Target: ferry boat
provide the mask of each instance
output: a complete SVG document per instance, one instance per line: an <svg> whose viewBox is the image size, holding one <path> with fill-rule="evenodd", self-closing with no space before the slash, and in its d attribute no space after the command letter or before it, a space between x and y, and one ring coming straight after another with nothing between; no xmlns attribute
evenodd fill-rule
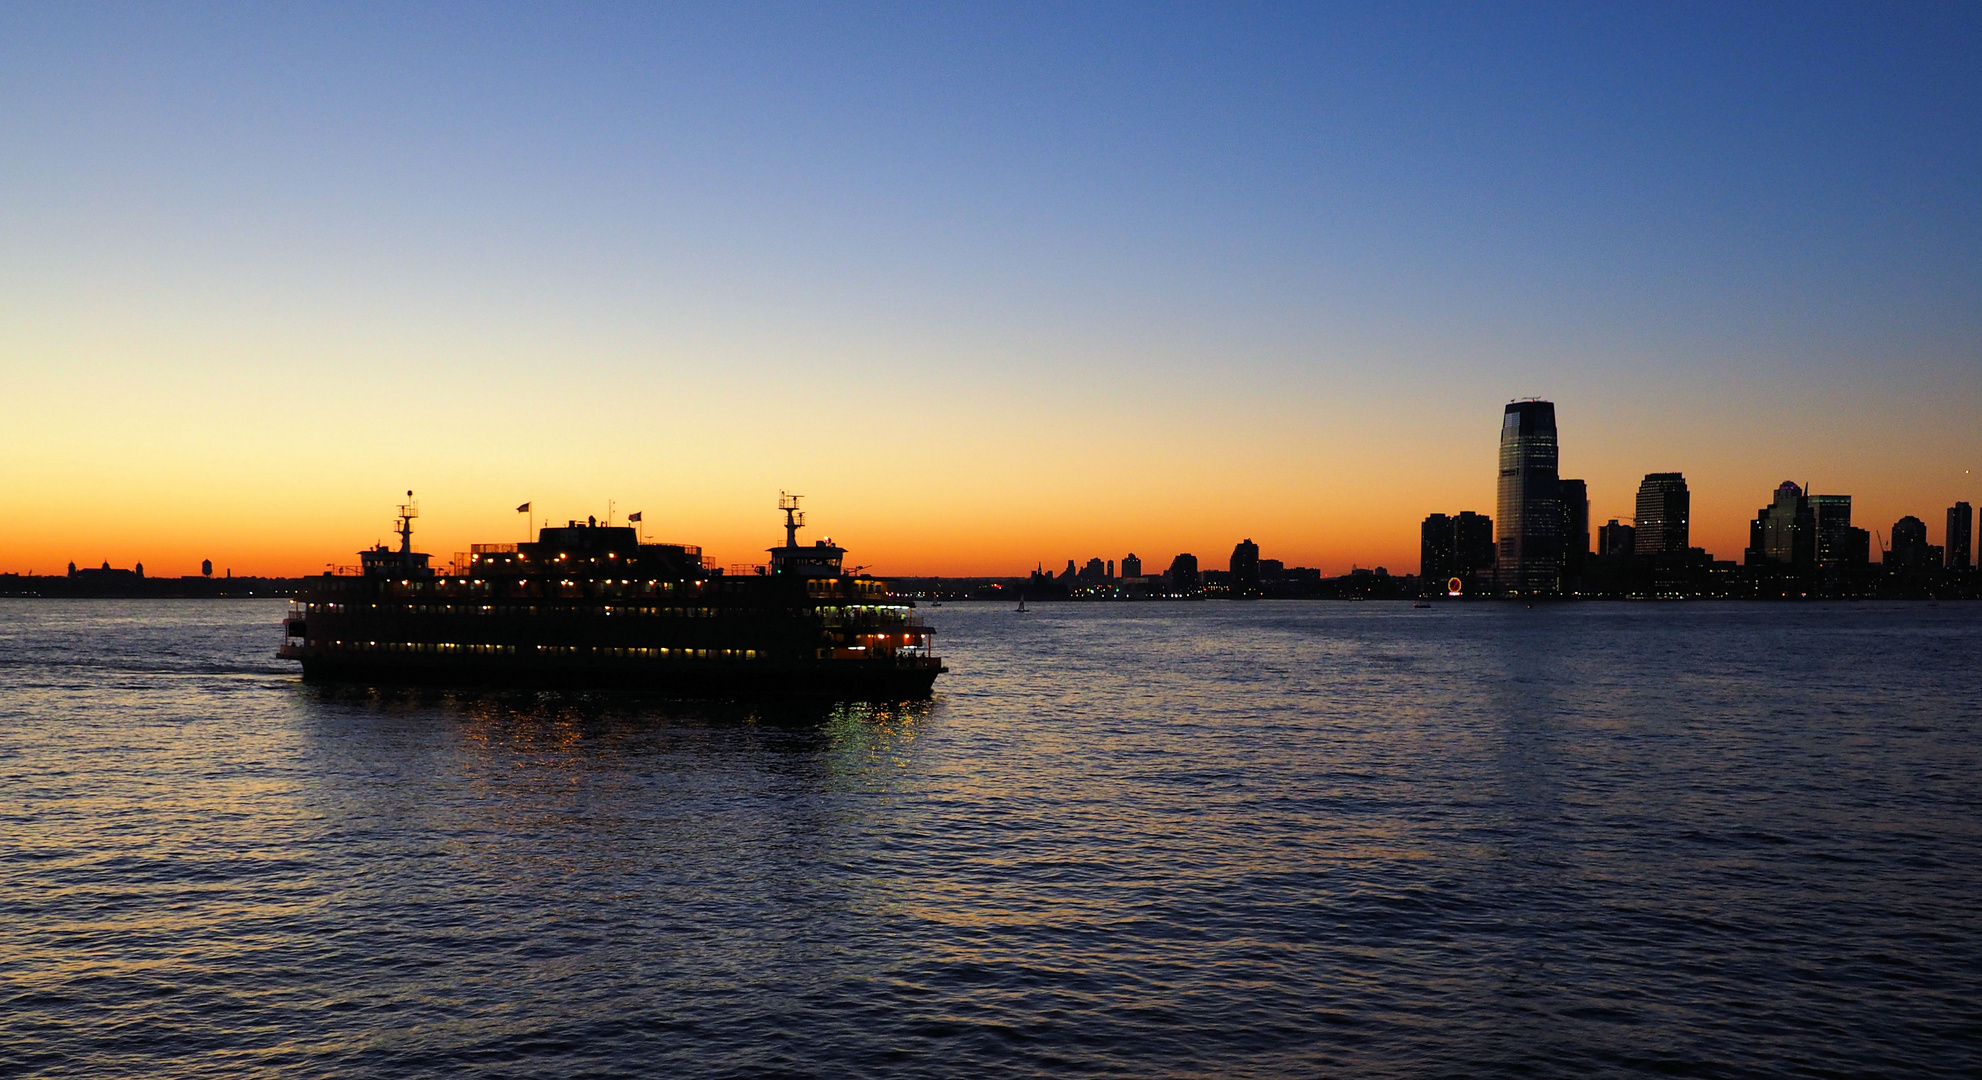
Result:
<svg viewBox="0 0 1982 1080"><path fill-rule="evenodd" d="M595 518L539 529L536 542L475 545L443 574L430 565L431 555L412 551L413 521L419 514L410 491L396 521L397 551L381 544L359 553L360 566L304 579L285 621L280 657L300 661L304 681L628 689L694 697L808 696L848 700L926 699L944 666L931 648L931 633L906 604L890 601L884 580L843 570L844 550L827 538L801 546L799 495L782 496L786 543L769 549L769 563L737 574L705 567L696 545L644 542L633 526L600 525Z"/></svg>

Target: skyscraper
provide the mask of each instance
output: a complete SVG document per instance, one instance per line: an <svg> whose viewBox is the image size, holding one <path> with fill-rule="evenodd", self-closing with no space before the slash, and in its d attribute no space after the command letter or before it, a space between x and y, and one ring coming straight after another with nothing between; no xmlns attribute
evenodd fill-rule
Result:
<svg viewBox="0 0 1982 1080"><path fill-rule="evenodd" d="M1784 481L1776 490L1771 505L1760 510L1751 524L1751 541L1748 556L1749 563L1769 562L1794 566L1810 566L1816 562L1816 534L1815 515L1802 488L1790 481Z"/></svg>
<svg viewBox="0 0 1982 1080"><path fill-rule="evenodd" d="M1968 569L1971 562L1971 548L1974 517L1970 504L1961 500L1948 509L1946 533L1944 537L1947 567L1951 569Z"/></svg>
<svg viewBox="0 0 1982 1080"><path fill-rule="evenodd" d="M1815 556L1818 566L1835 567L1852 564L1856 546L1854 532L1851 523L1851 497L1846 495L1808 495L1807 499L1815 531Z"/></svg>
<svg viewBox="0 0 1982 1080"><path fill-rule="evenodd" d="M1259 547L1248 538L1235 545L1229 564L1229 570L1232 580L1232 598L1256 598L1261 596Z"/></svg>
<svg viewBox="0 0 1982 1080"><path fill-rule="evenodd" d="M1427 516L1421 526L1420 591L1428 595L1447 592L1452 578L1460 579L1462 590L1471 591L1491 572L1494 564L1494 543L1492 518L1465 510L1458 515L1432 514Z"/></svg>
<svg viewBox="0 0 1982 1080"><path fill-rule="evenodd" d="M1171 593L1181 595L1195 595L1200 589L1199 563L1194 554L1185 553L1175 556L1168 572Z"/></svg>
<svg viewBox="0 0 1982 1080"><path fill-rule="evenodd" d="M1553 402L1533 399L1509 403L1505 409L1500 440L1497 497L1498 538L1497 564L1498 584L1502 590L1530 594L1551 594L1560 591L1563 529L1559 490L1557 430Z"/></svg>
<svg viewBox="0 0 1982 1080"><path fill-rule="evenodd" d="M1637 494L1634 542L1634 553L1641 556L1683 555L1690 547L1690 493L1681 472L1646 473Z"/></svg>
<svg viewBox="0 0 1982 1080"><path fill-rule="evenodd" d="M1891 534L1891 546L1884 559L1886 565L1910 568L1940 568L1942 553L1940 547L1927 544L1926 524L1910 514L1893 523Z"/></svg>
<svg viewBox="0 0 1982 1080"><path fill-rule="evenodd" d="M1455 574L1456 564L1454 542L1455 538L1453 518L1441 513L1427 515L1421 526L1421 557L1419 577L1422 591L1428 594L1445 591L1446 583Z"/></svg>
<svg viewBox="0 0 1982 1080"><path fill-rule="evenodd" d="M1564 479L1558 481L1559 501L1562 525L1562 589L1573 592L1579 585L1584 563L1589 556L1590 542L1587 484L1582 479Z"/></svg>
<svg viewBox="0 0 1982 1080"><path fill-rule="evenodd" d="M1483 579L1490 578L1495 564L1495 544L1492 518L1472 511L1463 511L1453 519L1455 564L1453 575L1461 578L1464 588L1470 591Z"/></svg>
<svg viewBox="0 0 1982 1080"><path fill-rule="evenodd" d="M1121 562L1121 570L1123 578L1136 578L1142 575L1141 560L1133 553L1129 553Z"/></svg>

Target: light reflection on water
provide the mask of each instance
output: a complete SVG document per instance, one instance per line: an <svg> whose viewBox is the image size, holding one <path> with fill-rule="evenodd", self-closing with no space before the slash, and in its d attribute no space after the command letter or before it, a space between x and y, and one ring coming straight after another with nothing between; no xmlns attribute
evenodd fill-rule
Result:
<svg viewBox="0 0 1982 1080"><path fill-rule="evenodd" d="M1279 603L1044 607L1029 616L978 604L930 610L953 668L934 702L903 706L747 706L588 696L302 687L271 654L279 602L0 602L0 911L0 1073L31 1075L400 1075L962 1075L1072 1071L1150 1075L1957 1072L1974 1069L1982 1013L1976 659L1982 612L1976 605L1587 605L1552 608Z"/></svg>

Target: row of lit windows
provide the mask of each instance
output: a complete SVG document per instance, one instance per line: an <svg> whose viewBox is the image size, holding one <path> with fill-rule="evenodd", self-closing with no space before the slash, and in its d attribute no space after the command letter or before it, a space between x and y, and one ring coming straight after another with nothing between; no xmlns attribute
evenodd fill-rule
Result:
<svg viewBox="0 0 1982 1080"><path fill-rule="evenodd" d="M717 618L726 611L754 615L762 615L765 609L753 608L726 609L664 605L553 606L489 604L374 604L367 605L372 612L437 616L535 616L543 614L602 614L608 616L672 617L679 618ZM836 606L813 609L830 625L838 625L843 621L874 625L899 623L907 620L909 608L889 606ZM348 604L322 602L292 605L291 615L348 613Z"/></svg>
<svg viewBox="0 0 1982 1080"><path fill-rule="evenodd" d="M628 659L706 659L753 660L759 657L758 650L722 648L616 647L412 642L330 641L324 646L333 650L353 652L477 655L589 656L593 658ZM320 643L313 641L307 644L314 646Z"/></svg>
<svg viewBox="0 0 1982 1080"><path fill-rule="evenodd" d="M922 639L916 635L904 633L896 634L862 634L857 636L856 640L869 643L876 647L885 647L891 644L910 645Z"/></svg>
<svg viewBox="0 0 1982 1080"><path fill-rule="evenodd" d="M383 594L390 596L432 595L450 597L535 594L547 591L555 595L581 595L588 586L603 595L640 595L645 596L700 595L706 591L707 582L615 579L595 579L583 581L569 578L547 583L537 579L484 579L439 578L430 580L408 579L384 582Z"/></svg>
<svg viewBox="0 0 1982 1080"><path fill-rule="evenodd" d="M836 596L841 594L841 581L833 578L807 579L806 588L809 595L818 596ZM866 596L876 596L885 594L886 590L885 583L878 580L855 580L846 583L854 594Z"/></svg>

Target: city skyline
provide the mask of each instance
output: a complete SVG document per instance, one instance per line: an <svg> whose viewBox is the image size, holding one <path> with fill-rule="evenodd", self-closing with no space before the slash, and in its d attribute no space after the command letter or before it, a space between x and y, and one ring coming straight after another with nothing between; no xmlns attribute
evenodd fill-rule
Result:
<svg viewBox="0 0 1982 1080"><path fill-rule="evenodd" d="M1421 521L1418 565L1442 583L1447 575L1460 577L1466 593L1474 593L1476 572L1499 593L1547 592L1568 589L1588 559L1606 556L1645 559L1685 556L1748 566L1771 562L1794 566L1914 565L1932 553L1927 565L1966 570L1971 564L1972 506L1964 500L1946 508L1942 544L1931 544L1925 519L1905 514L1887 530L1853 527L1850 495L1822 495L1788 480L1777 486L1772 503L1759 509L1749 523L1749 544L1736 559L1720 559L1717 553L1688 545L1690 492L1683 473L1646 473L1637 491L1637 514L1592 530L1583 480L1556 479L1561 498L1548 512L1559 522L1555 543L1553 586L1536 587L1524 577L1499 578L1494 570L1502 540L1494 517L1467 510L1450 515L1435 511ZM1059 575L1044 572L1045 559L1036 561L1031 577L1093 583L1143 579L1141 559L1132 550L1122 556L1120 576L1113 557L1069 558ZM1262 556L1259 546L1249 536L1234 546L1230 572L1235 582L1250 581L1256 590L1264 567L1299 575L1346 576ZM1506 463L1523 459L1522 449L1509 438L1543 409L1553 445L1553 402L1527 399L1508 404L1501 432L1501 475L1507 475ZM99 567L73 562L45 577L103 572L108 580L147 577L141 560L133 568L112 566L106 558ZM1170 568L1144 580L1170 579L1182 565L1189 580L1197 579L1198 556L1186 551L1173 557ZM215 578L214 561L203 559L196 573L148 575L155 578ZM548 518L526 517L532 538L540 528L558 531ZM995 573L946 576L1022 578L1026 570L1007 570ZM569 520L570 525L611 525L611 516ZM1387 566L1357 564L1349 571L1388 573ZM643 511L628 512L626 526L643 523ZM724 562L712 554L707 566L747 565ZM947 575L890 574L905 577L938 577ZM1238 568L1242 560L1250 564L1249 576ZM298 575L242 575L278 578L309 575ZM231 566L218 575L233 578ZM1414 573L1399 566L1398 576Z"/></svg>
<svg viewBox="0 0 1982 1080"><path fill-rule="evenodd" d="M1982 209L1982 17L1970 6L1540 10L1453 5L1313 9L662 7L257 10L109 5L0 11L0 363L11 397L0 570L54 572L70 561L191 574L204 558L243 574L310 573L384 536L398 491L420 491L428 551L515 538L523 501L554 521L644 509L650 531L746 562L775 540L774 493L807 492L818 528L891 574L1006 573L1077 552L1222 553L1241 537L1308 567L1414 566L1427 508L1493 510L1481 403L1544 395L1575 419L1559 470L1587 482L1591 523L1630 518L1646 471L1689 478L1692 545L1738 558L1758 496L1783 482L1853 495L1859 523L1919 516L1935 535L1982 470Z"/></svg>
<svg viewBox="0 0 1982 1080"><path fill-rule="evenodd" d="M1433 513L1419 523L1419 547L1411 559L1392 560L1401 566L1438 564L1470 583L1476 568L1495 563L1523 567L1512 572L1494 571L1500 589L1520 593L1553 593L1574 578L1585 558L1607 554L1606 534L1621 526L1626 551L1640 557L1702 552L1708 559L1819 565L1865 564L1896 548L1883 529L1853 528L1851 495L1818 495L1812 487L1785 480L1775 487L1773 503L1749 518L1747 544L1732 555L1690 544L1691 492L1684 472L1646 472L1635 493L1634 515L1614 515L1599 530L1585 480L1559 476L1559 433L1553 401L1527 397L1506 403L1498 436L1495 514ZM1893 529L1914 529L1898 545L1928 545L1928 520L1947 523L1935 551L1945 551L1949 567L1968 567L1973 517L1969 502L1959 499L1940 516L1901 515ZM354 564L347 558L295 571L247 570L242 576L297 577ZM536 512L534 501L518 506L528 537L555 524L552 516ZM1003 567L989 572L939 573L876 570L894 576L1024 576L1025 568ZM1080 577L1116 580L1114 557L1091 556ZM1527 520L1542 545L1523 563L1524 538L1500 523ZM751 565L763 549L748 548L735 560L711 549L708 566ZM447 550L462 551L476 543L507 542L491 537L453 546L434 545L431 554L444 565ZM607 515L569 518L570 523L613 523L616 503L609 499ZM1335 571L1317 567L1327 577L1386 564L1364 560ZM657 519L647 511L618 509L628 525ZM1465 555L1468 534L1485 538L1479 556ZM63 569L46 572L45 576L76 575L78 562L70 558ZM1235 551L1249 549L1256 565L1261 548L1247 536ZM214 576L213 558L201 557L198 575ZM153 577L195 577L195 571L169 569ZM0 573L43 574L38 568L0 568ZM1078 559L1069 557L1064 577L1075 576ZM101 570L129 571L105 557ZM1123 555L1124 566L1141 563L1132 550ZM1485 531L1466 532L1476 519ZM94 561L83 559L82 569L96 569ZM137 575L143 578L143 559L137 559ZM1035 559L1035 571L1049 560ZM673 542L695 542L676 535Z"/></svg>

